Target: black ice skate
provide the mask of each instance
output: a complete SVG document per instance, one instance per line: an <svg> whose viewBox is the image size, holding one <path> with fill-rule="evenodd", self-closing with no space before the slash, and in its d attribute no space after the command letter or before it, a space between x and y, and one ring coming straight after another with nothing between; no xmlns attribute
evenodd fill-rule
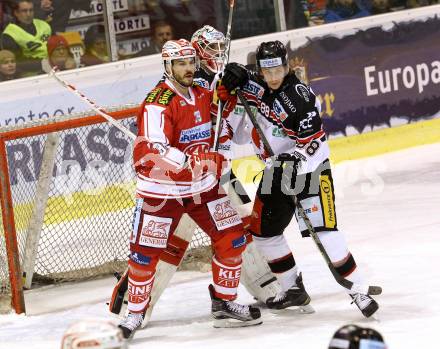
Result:
<svg viewBox="0 0 440 349"><path fill-rule="evenodd" d="M306 291L302 281L302 274L300 273L296 280L296 284L290 288L285 292L281 292L274 297L267 298L266 304L268 308L276 311L284 309L291 307L299 307L299 311L302 313L313 313L314 311L312 307L309 304L311 300L310 297Z"/></svg>
<svg viewBox="0 0 440 349"><path fill-rule="evenodd" d="M355 303L362 313L367 318L371 316L378 310L379 306L378 304L371 296L359 293L354 293L356 294L349 294L352 299L352 303Z"/></svg>
<svg viewBox="0 0 440 349"><path fill-rule="evenodd" d="M128 313L127 317L117 326L122 330L123 336L126 339L131 338L134 334L134 332L140 328L144 319L144 314L146 313Z"/></svg>
<svg viewBox="0 0 440 349"><path fill-rule="evenodd" d="M209 285L209 290L212 302L212 308L211 312L214 319L214 327L217 328L243 327L262 324L261 311L255 307L244 305L242 305L232 301L227 301L214 297L214 289L213 285Z"/></svg>

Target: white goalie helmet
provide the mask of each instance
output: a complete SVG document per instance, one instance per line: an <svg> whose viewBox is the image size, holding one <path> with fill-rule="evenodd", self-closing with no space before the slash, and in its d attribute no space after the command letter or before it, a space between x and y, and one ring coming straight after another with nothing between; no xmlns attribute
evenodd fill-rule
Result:
<svg viewBox="0 0 440 349"><path fill-rule="evenodd" d="M225 48L226 40L224 34L211 26L207 25L197 30L193 35L191 41L194 48L195 48L200 59L205 62L205 66L213 73L217 73L223 70L225 59Z"/></svg>
<svg viewBox="0 0 440 349"><path fill-rule="evenodd" d="M162 58L164 66L166 76L173 79L172 69L167 70L167 67L170 66L172 61L177 59L194 58L196 65L198 61L197 59L197 55L196 51L189 41L185 39L178 40L170 40L165 43L162 48Z"/></svg>
<svg viewBox="0 0 440 349"><path fill-rule="evenodd" d="M70 326L66 331L63 337L61 345L61 349L128 349L128 345L124 339L121 331L117 326L110 322L105 320L84 320Z"/></svg>

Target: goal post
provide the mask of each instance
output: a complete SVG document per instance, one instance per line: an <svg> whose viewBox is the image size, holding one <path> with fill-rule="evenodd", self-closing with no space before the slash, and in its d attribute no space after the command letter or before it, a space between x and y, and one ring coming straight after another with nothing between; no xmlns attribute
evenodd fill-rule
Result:
<svg viewBox="0 0 440 349"><path fill-rule="evenodd" d="M10 128L6 128L0 132L1 184L2 230L0 237L0 258L4 263L0 267L0 300L3 308L7 307L6 303L11 300L12 308L18 313L25 312L23 289L23 283L27 281L26 286L30 288L34 266L40 240L40 233L45 215L45 206L49 197L48 192L50 184L54 184L52 175L55 159L56 155L50 155L50 142L57 141L58 133L70 130L80 138L80 129L91 128L95 125L102 125L109 131L108 125L104 125L106 121L101 116L81 114L47 119ZM115 119L128 120L133 120L138 110L138 106L127 106L120 110L114 110L111 114ZM39 157L39 153L34 149L37 145L44 150L45 156ZM31 172L35 175L32 185L27 184ZM54 193L50 199L59 201L60 194ZM52 144L52 153L57 152L57 144ZM49 243L46 251L39 251L45 253L51 253L51 247ZM62 274L62 267L53 269ZM15 148L18 154L17 158L12 153ZM48 219L61 220L54 215ZM29 196L29 191L33 191L33 197ZM58 169L63 168L62 164L58 164ZM58 149L58 162L61 155ZM67 227L63 232L69 231ZM94 159L83 159L86 161ZM25 164L26 159L29 163Z"/></svg>

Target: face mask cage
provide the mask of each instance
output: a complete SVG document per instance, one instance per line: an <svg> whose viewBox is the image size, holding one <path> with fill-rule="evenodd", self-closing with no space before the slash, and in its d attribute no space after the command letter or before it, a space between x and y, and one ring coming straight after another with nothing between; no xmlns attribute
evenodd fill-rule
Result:
<svg viewBox="0 0 440 349"><path fill-rule="evenodd" d="M208 42L204 42L199 44L199 51L201 59L206 62L205 65L208 69L214 73L217 73L223 70L224 65L225 61L225 45L224 41L214 41Z"/></svg>

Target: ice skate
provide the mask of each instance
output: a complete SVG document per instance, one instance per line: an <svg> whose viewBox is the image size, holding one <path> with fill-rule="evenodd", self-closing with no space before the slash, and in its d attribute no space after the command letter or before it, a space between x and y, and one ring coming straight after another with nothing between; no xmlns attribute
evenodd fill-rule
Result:
<svg viewBox="0 0 440 349"><path fill-rule="evenodd" d="M378 304L371 296L359 293L354 293L356 294L349 294L352 299L352 303L355 303L362 313L367 318L371 316L378 310L379 306Z"/></svg>
<svg viewBox="0 0 440 349"><path fill-rule="evenodd" d="M306 291L302 281L302 274L300 273L296 280L296 284L284 292L281 292L274 297L269 298L266 303L267 307L272 310L276 311L285 309L291 307L298 307L299 312L304 313L313 313L314 311L312 307L309 304L311 300L310 297Z"/></svg>
<svg viewBox="0 0 440 349"><path fill-rule="evenodd" d="M255 307L244 305L242 305L232 301L227 301L214 297L214 287L210 284L209 289L212 302L212 308L211 312L214 319L214 327L218 328L243 327L262 324L261 314L260 310Z"/></svg>
<svg viewBox="0 0 440 349"><path fill-rule="evenodd" d="M141 327L144 317L144 313L128 313L127 317L117 326L122 330L123 336L126 339L130 338L135 334L133 333Z"/></svg>

